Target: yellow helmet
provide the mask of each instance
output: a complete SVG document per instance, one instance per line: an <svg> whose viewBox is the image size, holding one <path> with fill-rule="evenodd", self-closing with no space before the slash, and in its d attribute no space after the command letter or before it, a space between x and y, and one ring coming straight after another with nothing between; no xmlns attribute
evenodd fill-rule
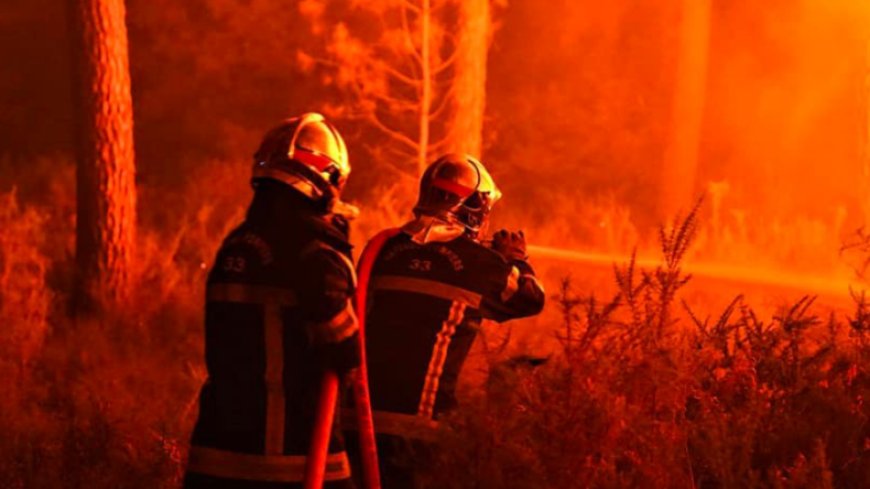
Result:
<svg viewBox="0 0 870 489"><path fill-rule="evenodd" d="M276 180L290 186L309 198L316 201L324 200L329 201L336 200L344 186L351 170L345 143L338 131L320 114L312 112L286 120L280 125L267 133L254 156L254 164L252 174L252 185L256 186L258 181L262 179Z"/></svg>
<svg viewBox="0 0 870 489"><path fill-rule="evenodd" d="M470 155L450 153L440 157L426 169L421 180L420 193L414 211L417 216L430 216L461 224L466 228L466 233L476 239L487 222L492 206L501 198L501 194L494 181L482 163Z"/></svg>

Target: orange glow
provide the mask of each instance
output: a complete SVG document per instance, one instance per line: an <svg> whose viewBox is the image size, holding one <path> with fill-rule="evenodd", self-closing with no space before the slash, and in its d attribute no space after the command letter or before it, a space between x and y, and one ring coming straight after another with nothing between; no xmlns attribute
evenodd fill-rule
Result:
<svg viewBox="0 0 870 489"><path fill-rule="evenodd" d="M870 103L870 3L847 0L804 0L763 5L752 2L687 1L630 6L618 4L576 7L555 22L563 48L585 49L591 54L575 64L566 66L579 91L595 93L587 98L572 92L551 95L538 92L524 94L538 110L529 121L545 118L562 104L581 99L587 106L573 114L574 133L557 131L540 120L541 131L567 140L559 160L549 161L529 157L527 170L553 176L542 198L537 187L511 181L511 174L495 175L506 187L505 207L525 199L550 210L528 232L536 244L589 251L582 262L606 262L611 256L623 256L640 240L645 256L654 256L654 224L690 207L695 197L706 195L701 236L691 257L698 273L745 282L810 289L820 293L848 294L853 263L839 249L855 230L870 223ZM540 54L542 64L561 62L560 53ZM525 216L503 218L506 223L529 227ZM662 79L667 81L658 93L649 88ZM516 159L519 155L495 150L497 155ZM560 195L557 206L548 202L551 194ZM646 44L633 44L632 36L641 36ZM614 173L623 176L623 182L614 182ZM574 179L566 177L576 171L583 175ZM603 150L597 138L607 139Z"/></svg>
<svg viewBox="0 0 870 489"><path fill-rule="evenodd" d="M867 2L804 0L764 10L737 6L722 9L714 18L705 124L699 172L705 181L728 181L732 187L731 203L753 214L765 214L787 219L806 216L831 220L837 207L848 209L850 224L863 223L867 188L862 170L867 141L862 130L867 117L865 76L868 70L866 50L870 35L867 22Z"/></svg>
<svg viewBox="0 0 870 489"><path fill-rule="evenodd" d="M870 305L859 292L870 287L870 0L264 0L250 1L111 0L126 7L129 65L133 122L120 129L135 136L135 167L117 171L137 192L124 206L106 209L104 227L136 221L135 249L109 265L132 283L119 308L82 321L72 311L77 217L75 128L83 127L74 99L69 2L36 0L0 3L0 264L0 335L0 487L177 487L182 483L200 387L206 379L203 300L206 277L222 240L242 220L251 197L251 154L267 129L288 116L317 110L333 121L347 142L353 170L340 197L362 211L350 225L356 251L379 232L405 222L413 209L421 167L449 149L478 155L503 193L488 231L524 229L531 264L548 294L542 314L505 324L483 324L458 382L462 404L442 460L420 465L434 487L595 487L816 487L865 487L870 467ZM679 263L694 279L678 288L654 272L660 261L659 226L692 207L701 198L696 238ZM134 191L106 178L90 189L94 197ZM613 270L628 262L636 248L638 268L628 286Z"/></svg>

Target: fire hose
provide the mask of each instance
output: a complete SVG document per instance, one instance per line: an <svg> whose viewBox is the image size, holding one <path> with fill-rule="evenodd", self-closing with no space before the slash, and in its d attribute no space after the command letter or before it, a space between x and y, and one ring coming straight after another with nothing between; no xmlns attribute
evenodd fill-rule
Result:
<svg viewBox="0 0 870 489"><path fill-rule="evenodd" d="M352 377L356 421L358 432L363 484L363 489L380 489L380 479L378 465L376 442L372 418L366 362L365 338L366 299L369 279L375 260L386 241L398 233L399 229L388 229L375 236L368 244L361 255L358 267L358 281L354 304L359 323L360 365ZM306 465L304 489L322 489L330 439L338 395L339 383L338 375L332 371L326 371L323 377L312 439Z"/></svg>
<svg viewBox="0 0 870 489"><path fill-rule="evenodd" d="M698 277L703 277L737 283L761 285L786 289L797 289L803 292L813 292L835 297L848 296L850 287L861 288L858 283L843 277L816 275L785 270L763 269L737 264L696 261L688 261L682 267L686 272ZM601 253L536 245L530 245L527 250L534 258L581 263L589 265L610 267L614 264L630 262L631 256L625 255ZM636 267L652 269L662 263L660 259L638 256L635 261Z"/></svg>

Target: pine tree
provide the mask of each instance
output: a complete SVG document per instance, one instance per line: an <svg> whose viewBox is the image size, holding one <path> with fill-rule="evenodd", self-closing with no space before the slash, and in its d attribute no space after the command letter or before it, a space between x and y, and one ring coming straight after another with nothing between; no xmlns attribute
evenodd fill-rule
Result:
<svg viewBox="0 0 870 489"><path fill-rule="evenodd" d="M459 3L459 35L457 41L453 81L453 96L455 107L448 122L449 138L447 149L451 151L468 153L480 158L482 154L482 143L486 93L486 76L487 58L491 34L491 23L490 0L467 0Z"/></svg>
<svg viewBox="0 0 870 489"><path fill-rule="evenodd" d="M77 204L76 258L78 267L78 305L89 307L117 304L128 293L130 286L130 266L135 238L136 210L135 168L133 138L133 112L131 94L124 0L73 0L71 12L76 37L77 99L78 107Z"/></svg>

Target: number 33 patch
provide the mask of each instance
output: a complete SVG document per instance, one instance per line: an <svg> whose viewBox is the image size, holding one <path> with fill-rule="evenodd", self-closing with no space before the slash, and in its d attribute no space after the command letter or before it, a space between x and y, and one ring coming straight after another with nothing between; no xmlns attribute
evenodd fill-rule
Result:
<svg viewBox="0 0 870 489"><path fill-rule="evenodd" d="M245 270L246 266L246 261L244 257L240 256L226 256L223 262L223 270L229 272L241 273Z"/></svg>
<svg viewBox="0 0 870 489"><path fill-rule="evenodd" d="M418 271L426 272L431 271L432 265L431 261L427 260L413 259L410 262L409 267L411 270Z"/></svg>

